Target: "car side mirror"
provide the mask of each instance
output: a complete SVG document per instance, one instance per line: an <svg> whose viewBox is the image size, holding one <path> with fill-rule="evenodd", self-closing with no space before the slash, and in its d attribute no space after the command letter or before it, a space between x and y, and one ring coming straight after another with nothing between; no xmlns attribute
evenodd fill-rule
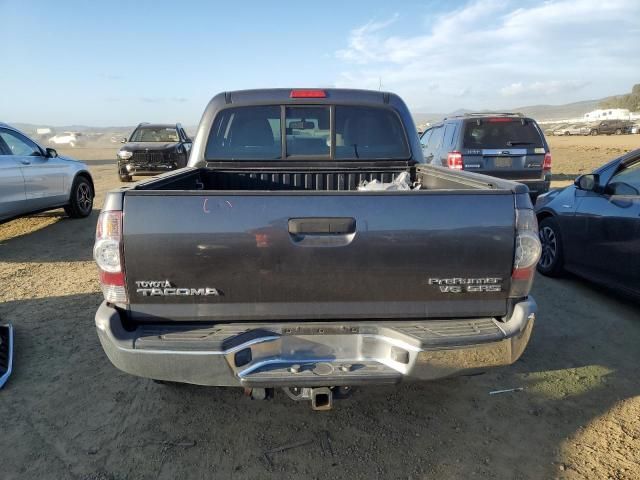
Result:
<svg viewBox="0 0 640 480"><path fill-rule="evenodd" d="M52 148L46 148L46 157L49 158L54 158L58 157L58 154L56 150Z"/></svg>
<svg viewBox="0 0 640 480"><path fill-rule="evenodd" d="M599 175L595 174L586 174L578 177L574 182L574 184L578 189L586 191L597 191L599 187Z"/></svg>
<svg viewBox="0 0 640 480"><path fill-rule="evenodd" d="M122 137L120 141L120 143L124 144L127 143L127 139L126 137Z"/></svg>

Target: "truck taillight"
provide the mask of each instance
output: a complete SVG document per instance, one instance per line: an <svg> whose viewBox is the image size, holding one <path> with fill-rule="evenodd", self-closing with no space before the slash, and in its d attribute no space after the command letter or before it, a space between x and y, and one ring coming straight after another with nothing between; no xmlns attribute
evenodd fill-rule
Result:
<svg viewBox="0 0 640 480"><path fill-rule="evenodd" d="M547 152L544 157L543 166L543 170L548 171L550 171L552 166L552 157L550 152Z"/></svg>
<svg viewBox="0 0 640 480"><path fill-rule="evenodd" d="M456 170L463 170L463 159L462 154L458 151L453 151L448 153L447 160L447 164L448 168Z"/></svg>
<svg viewBox="0 0 640 480"><path fill-rule="evenodd" d="M541 245L538 234L538 228L537 219L533 210L529 209L516 209L516 232L514 262L513 266L509 296L517 298L524 297L528 295L532 285L535 272L535 268L541 254Z"/></svg>
<svg viewBox="0 0 640 480"><path fill-rule="evenodd" d="M291 90L290 94L290 98L326 98L326 93L324 90L316 89L297 89L295 90Z"/></svg>
<svg viewBox="0 0 640 480"><path fill-rule="evenodd" d="M99 216L93 253L99 270L99 281L106 301L112 303L128 303L128 298L126 290L122 243L122 211L103 211Z"/></svg>

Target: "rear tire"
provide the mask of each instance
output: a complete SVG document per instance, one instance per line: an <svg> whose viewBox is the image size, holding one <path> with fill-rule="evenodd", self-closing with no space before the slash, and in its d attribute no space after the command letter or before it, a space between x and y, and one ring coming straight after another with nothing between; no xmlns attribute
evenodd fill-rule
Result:
<svg viewBox="0 0 640 480"><path fill-rule="evenodd" d="M93 207L94 191L90 181L86 176L76 176L72 185L69 204L64 207L64 209L67 215L72 218L84 218L90 215Z"/></svg>
<svg viewBox="0 0 640 480"><path fill-rule="evenodd" d="M537 265L537 270L542 274L546 276L555 277L560 276L563 272L564 259L563 256L563 246L561 234L558 222L554 217L546 217L539 224L539 235L542 246L542 253L539 261Z"/></svg>
<svg viewBox="0 0 640 480"><path fill-rule="evenodd" d="M168 381L156 379L151 379L153 382L159 385L176 387L182 385L181 383L177 382Z"/></svg>
<svg viewBox="0 0 640 480"><path fill-rule="evenodd" d="M620 129L616 129L615 133L616 135L620 135L622 134L622 130Z"/></svg>

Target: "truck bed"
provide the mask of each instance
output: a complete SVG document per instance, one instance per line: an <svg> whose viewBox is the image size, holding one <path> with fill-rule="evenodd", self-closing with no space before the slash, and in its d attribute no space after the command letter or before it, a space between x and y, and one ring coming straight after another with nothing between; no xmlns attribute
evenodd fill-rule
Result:
<svg viewBox="0 0 640 480"><path fill-rule="evenodd" d="M137 191L268 191L336 191L340 192L355 191L364 182L375 180L382 182L392 182L401 172L409 171L412 181L420 184L420 190L470 190L476 193L482 191L512 193L520 190L517 185L490 177L453 171L429 165L409 166L405 164L392 164L384 165L376 164L327 166L322 164L316 165L297 165L270 167L262 165L258 166L233 166L226 165L213 168L188 168L176 173L167 174L155 179L141 183L133 189ZM522 193L526 190L521 186Z"/></svg>
<svg viewBox="0 0 640 480"><path fill-rule="evenodd" d="M514 183L496 184L494 179L423 165L414 168L393 166L303 170L293 168L229 169L194 168L166 175L124 191L124 245L131 317L138 321L208 321L371 318L446 318L476 315L501 316L508 312L507 294L514 251ZM430 278L500 278L500 291L446 295ZM423 188L406 191L363 192L355 190L362 179L389 181L407 168ZM136 281L166 281L178 287L218 289L221 296L148 296ZM475 194L474 201L468 201L468 194Z"/></svg>

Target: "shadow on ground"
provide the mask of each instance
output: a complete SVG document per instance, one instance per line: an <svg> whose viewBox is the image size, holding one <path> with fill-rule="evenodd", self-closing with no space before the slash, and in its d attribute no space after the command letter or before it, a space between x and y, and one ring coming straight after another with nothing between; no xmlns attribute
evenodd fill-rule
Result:
<svg viewBox="0 0 640 480"><path fill-rule="evenodd" d="M94 241L96 224L100 211L95 208L89 217L81 219L72 219L66 216L63 210L56 210L20 218L4 224L0 225L0 243L0 262L35 262L39 263L67 261L87 261L92 259L92 248ZM23 233L4 235L3 229L20 231L21 224L28 223L30 228L25 228ZM40 229L34 229L31 223L37 223Z"/></svg>
<svg viewBox="0 0 640 480"><path fill-rule="evenodd" d="M93 316L101 298L97 293L1 303L0 319L13 321L16 328L15 373L0 395L0 411L6 412L0 444L0 461L5 479L28 478L287 478L303 476L314 478L468 478L477 474L485 478L552 478L558 475L559 454L568 438L621 401L639 395L637 356L640 331L638 306L606 296L574 279L558 280L538 279L535 290L541 310L530 346L518 364L480 376L420 384L359 388L352 398L338 402L333 412L312 412L307 403L294 403L278 391L271 401L252 401L242 395L241 390L192 386L165 386L118 372L103 354L93 327ZM489 390L524 386L524 392L490 396ZM565 474L575 467L567 463ZM279 450L265 457L265 451Z"/></svg>

